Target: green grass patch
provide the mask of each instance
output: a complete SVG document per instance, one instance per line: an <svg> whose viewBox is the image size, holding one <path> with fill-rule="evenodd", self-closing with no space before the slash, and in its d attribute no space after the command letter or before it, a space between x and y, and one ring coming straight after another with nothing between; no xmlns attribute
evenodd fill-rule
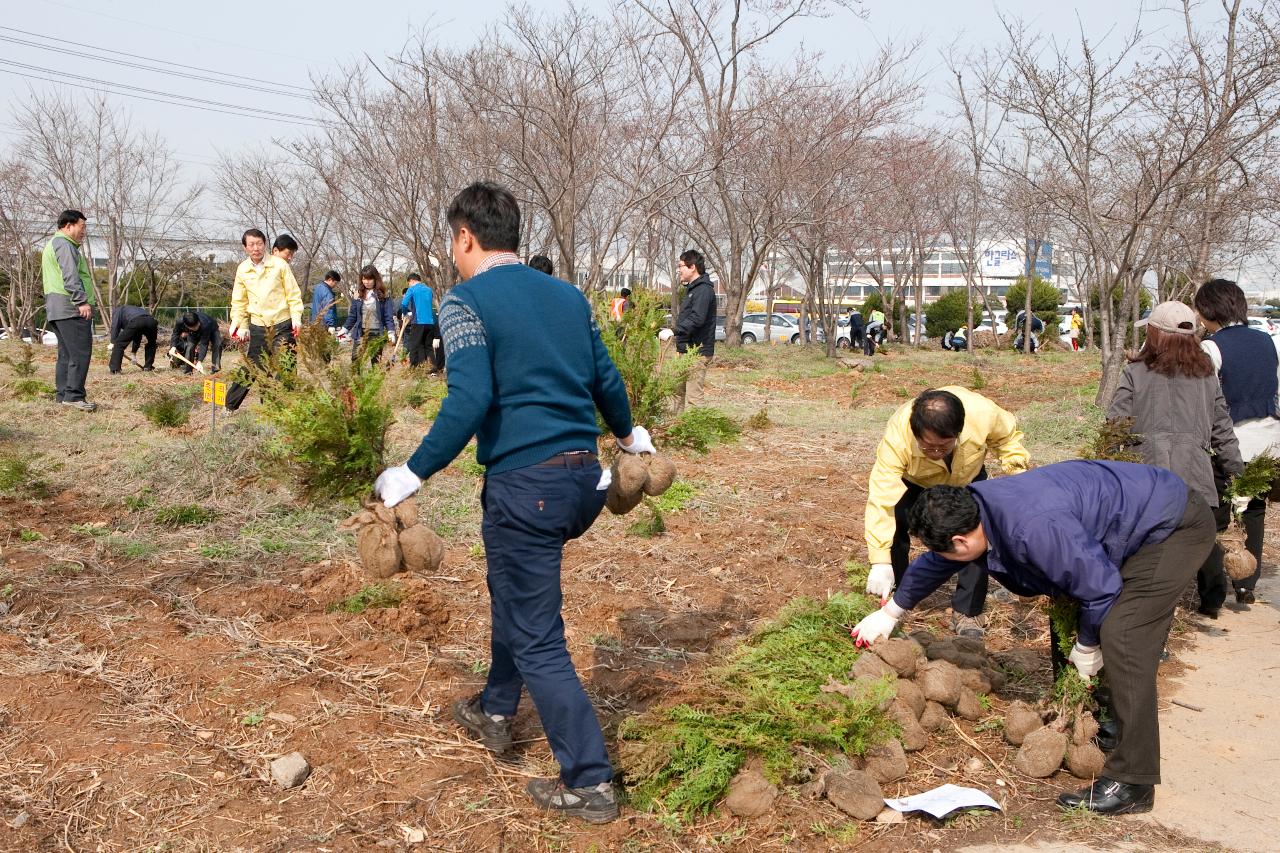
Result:
<svg viewBox="0 0 1280 853"><path fill-rule="evenodd" d="M149 487L145 488L136 495L128 496L124 498L124 505L130 512L140 512L150 508L154 503L152 496L152 491Z"/></svg>
<svg viewBox="0 0 1280 853"><path fill-rule="evenodd" d="M793 779L800 768L802 751L858 755L893 734L893 725L874 709L889 687L868 691L856 699L820 690L832 678L845 681L859 653L849 636L849 629L874 608L870 597L841 593L823 602L801 597L788 604L774 622L749 638L703 675L699 701L656 708L642 716L625 721L620 730L623 765L631 797L638 807L680 816L684 820L707 813L722 796L733 776L750 756L760 757L766 774L778 783Z"/></svg>
<svg viewBox="0 0 1280 853"><path fill-rule="evenodd" d="M399 587L391 584L376 584L366 586L347 598L326 607L326 612L343 612L353 614L359 614L370 608L388 608L397 606L403 600L403 592Z"/></svg>
<svg viewBox="0 0 1280 853"><path fill-rule="evenodd" d="M199 526L207 524L213 521L217 515L216 511L194 504L164 506L156 510L154 517L156 522L162 526L171 527Z"/></svg>
<svg viewBox="0 0 1280 853"><path fill-rule="evenodd" d="M476 461L476 452L477 450L475 445L468 445L454 461L454 465L464 473L477 478L485 476L486 467L480 464Z"/></svg>
<svg viewBox="0 0 1280 853"><path fill-rule="evenodd" d="M713 445L734 441L741 434L741 428L738 423L722 411L713 407L693 407L683 411L666 434L666 443L671 446L687 448L705 454Z"/></svg>
<svg viewBox="0 0 1280 853"><path fill-rule="evenodd" d="M158 551L158 547L154 543L132 539L126 537L110 536L107 541L107 545L113 552L122 557L134 559L145 559L155 555Z"/></svg>
<svg viewBox="0 0 1280 853"><path fill-rule="evenodd" d="M649 517L635 522L628 527L627 534L646 538L651 538L661 535L666 532L665 520L662 512L651 499L646 498L644 504L650 512Z"/></svg>
<svg viewBox="0 0 1280 853"><path fill-rule="evenodd" d="M111 531L104 523L81 523L69 526L70 531L79 535L92 537L107 536Z"/></svg>
<svg viewBox="0 0 1280 853"><path fill-rule="evenodd" d="M239 553L239 549L234 545L227 543L210 543L199 547L198 552L201 557L208 559L228 559L236 557Z"/></svg>
<svg viewBox="0 0 1280 853"><path fill-rule="evenodd" d="M29 529L20 530L19 536L19 540L23 542L35 542L43 540L45 538L43 534L38 531Z"/></svg>

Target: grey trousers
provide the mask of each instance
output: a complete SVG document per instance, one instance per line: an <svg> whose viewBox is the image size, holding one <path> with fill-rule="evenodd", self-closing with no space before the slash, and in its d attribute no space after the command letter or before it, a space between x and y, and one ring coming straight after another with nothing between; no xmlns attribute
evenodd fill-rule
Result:
<svg viewBox="0 0 1280 853"><path fill-rule="evenodd" d="M1160 654L1168 635L1175 608L1189 582L1206 559L1215 541L1216 523L1208 505L1198 493L1188 489L1188 504L1176 530L1164 542L1143 546L1123 563L1120 572L1123 584L1121 593L1102 623L1101 636L1105 682L1110 691L1113 712L1119 728L1117 744L1104 765L1104 775L1114 780L1132 784L1158 784L1160 780L1159 734L1157 698L1157 674Z"/></svg>
<svg viewBox="0 0 1280 853"><path fill-rule="evenodd" d="M85 386L92 354L92 320L79 317L66 319L51 321L51 325L58 342L58 351L55 372L56 398L58 402L77 402L86 400Z"/></svg>

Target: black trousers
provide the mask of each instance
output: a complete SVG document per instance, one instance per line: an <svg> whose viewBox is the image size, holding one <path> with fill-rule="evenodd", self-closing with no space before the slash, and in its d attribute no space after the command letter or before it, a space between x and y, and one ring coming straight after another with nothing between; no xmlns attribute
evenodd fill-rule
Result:
<svg viewBox="0 0 1280 853"><path fill-rule="evenodd" d="M1198 570L1196 576L1196 583L1201 609L1219 609L1225 601L1231 584L1224 570L1224 552L1215 540L1208 556ZM1216 532L1224 531L1229 524L1231 516L1231 503L1223 495L1229 481L1224 477L1215 471L1215 483L1219 498L1217 507L1210 507L1214 518Z"/></svg>
<svg viewBox="0 0 1280 853"><path fill-rule="evenodd" d="M1143 546L1121 565L1122 590L1101 625L1101 646L1104 662L1103 677L1110 694L1111 711L1118 725L1118 743L1103 766L1106 777L1130 784L1159 784L1160 776L1157 671L1177 603L1191 578L1213 547L1216 525L1210 508L1199 494L1189 489L1187 506L1176 530L1162 542Z"/></svg>
<svg viewBox="0 0 1280 853"><path fill-rule="evenodd" d="M109 361L109 370L113 373L120 373L126 346L131 345L131 352L136 354L145 337L144 364L145 368L153 368L158 336L158 324L155 318L150 316L138 316L126 323L113 345Z"/></svg>
<svg viewBox="0 0 1280 853"><path fill-rule="evenodd" d="M1233 582L1235 589L1253 591L1260 576L1262 564L1262 548L1264 532L1266 507L1267 503L1265 498L1258 498L1250 501L1248 506L1242 514L1242 520L1246 535L1246 548L1256 559L1257 567L1252 575L1244 579Z"/></svg>
<svg viewBox="0 0 1280 853"><path fill-rule="evenodd" d="M611 780L613 773L599 722L580 681L566 645L562 615L561 567L564 544L588 530L604 506L606 492L596 488L601 472L594 454L555 456L543 463L486 476L481 498L483 510L482 533L486 553L487 583L491 601L491 661L481 703L485 713L515 716L523 687L528 689L567 787L588 787Z"/></svg>
<svg viewBox="0 0 1280 853"><path fill-rule="evenodd" d="M438 325L434 324L423 324L411 323L406 327L404 344L409 357L411 367L418 365L430 359L433 371L441 370L440 357L436 354L441 351L432 346L439 336Z"/></svg>
<svg viewBox="0 0 1280 853"><path fill-rule="evenodd" d="M56 338L58 351L55 372L56 398L58 402L78 402L86 399L85 386L92 354L92 320L78 317L50 321Z"/></svg>
<svg viewBox="0 0 1280 853"><path fill-rule="evenodd" d="M973 617L980 615L984 611L989 583L987 571L980 563L972 562L965 565L956 576L956 588L952 600L952 609L956 614ZM925 487L904 480L907 490L894 509L896 528L890 551L895 578L895 587L900 584L909 563L910 542L909 523L911 510ZM975 478L974 482L984 481L987 477L984 467Z"/></svg>
<svg viewBox="0 0 1280 853"><path fill-rule="evenodd" d="M184 337L174 345L184 357L193 364L200 364L207 354L211 354L211 368L214 373L221 370L222 342L220 338L211 342L206 339L194 340L189 337ZM174 358L174 367L188 374L193 373L193 367Z"/></svg>
<svg viewBox="0 0 1280 853"><path fill-rule="evenodd" d="M262 367L268 352L281 348L293 348L295 344L292 332L292 324L290 320L285 320L270 328L253 324L249 326L250 338L248 352L248 359L254 366ZM232 385L227 389L226 408L232 412L241 406L249 391L252 381L249 371L242 367L237 371Z"/></svg>

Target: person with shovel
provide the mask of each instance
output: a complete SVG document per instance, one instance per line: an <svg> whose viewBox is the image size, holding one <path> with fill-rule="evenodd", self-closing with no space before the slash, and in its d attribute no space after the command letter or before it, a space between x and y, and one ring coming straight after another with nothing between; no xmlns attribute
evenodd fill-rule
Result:
<svg viewBox="0 0 1280 853"><path fill-rule="evenodd" d="M158 325L155 317L143 307L129 305L119 305L113 312L109 338L113 344L109 362L109 373L118 374L122 372L122 364L126 348L131 346L130 358L136 364L136 355L145 338L144 355L144 363L140 366L143 371L153 371L158 335Z"/></svg>
<svg viewBox="0 0 1280 853"><path fill-rule="evenodd" d="M1160 774L1157 669L1174 611L1183 591L1214 545L1216 527L1212 512L1201 494L1167 469L1130 463L1076 460L1045 466L1022 474L959 486L940 485L923 491L911 511L910 530L930 550L911 563L891 599L852 628L858 645L870 645L889 636L901 619L964 565L977 562L1016 595L1066 597L1079 603L1078 635L1069 659L1085 680L1102 673L1118 733L1101 775L1090 787L1058 796L1059 805L1108 815L1151 811Z"/></svg>
<svg viewBox="0 0 1280 853"><path fill-rule="evenodd" d="M207 353L211 357L211 372L215 373L219 372L223 345L218 322L208 314L195 310L188 310L179 317L173 328L170 351L172 366L190 375L194 368L203 372L201 365Z"/></svg>
<svg viewBox="0 0 1280 853"><path fill-rule="evenodd" d="M599 824L619 816L611 766L599 722L577 675L565 642L560 575L564 544L590 528L606 502L606 487L597 458L597 408L624 453L654 452L647 430L633 424L625 385L602 340L590 303L574 286L526 267L516 253L521 232L519 207L511 192L490 183L475 183L460 192L447 210L454 262L462 280L443 301L439 314L448 365L448 393L430 430L406 464L385 470L376 480L374 492L389 508L414 495L428 478L447 466L475 435L477 461L485 466L482 531L491 604L491 659L484 691L452 705L453 718L488 749L504 757L513 749L512 726L523 687L527 687L561 772L557 779L532 779L525 790L540 808Z"/></svg>

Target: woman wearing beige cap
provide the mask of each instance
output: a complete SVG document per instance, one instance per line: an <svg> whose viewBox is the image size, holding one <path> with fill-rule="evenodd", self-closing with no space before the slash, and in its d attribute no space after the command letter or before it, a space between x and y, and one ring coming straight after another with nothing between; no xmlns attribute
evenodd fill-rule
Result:
<svg viewBox="0 0 1280 853"><path fill-rule="evenodd" d="M1175 472L1213 508L1219 531L1225 529L1230 520L1229 507L1220 506L1219 489L1224 485L1216 475L1210 449L1217 456L1222 475L1234 476L1244 468L1228 408L1211 360L1196 340L1196 317L1191 308L1180 302L1165 302L1155 307L1148 318L1136 324L1147 328L1146 342L1125 370L1107 413L1108 419L1134 418L1132 431L1140 437L1138 447L1145 463ZM1216 544L1197 574L1200 613L1216 620L1228 593L1228 580L1223 570L1223 551Z"/></svg>

